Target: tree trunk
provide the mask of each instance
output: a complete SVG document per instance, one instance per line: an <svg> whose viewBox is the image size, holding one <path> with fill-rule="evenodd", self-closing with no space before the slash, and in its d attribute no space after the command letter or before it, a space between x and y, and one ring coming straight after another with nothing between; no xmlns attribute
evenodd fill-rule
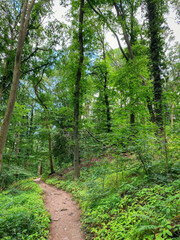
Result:
<svg viewBox="0 0 180 240"><path fill-rule="evenodd" d="M130 116L130 123L132 126L135 122L135 117L134 113L131 113Z"/></svg>
<svg viewBox="0 0 180 240"><path fill-rule="evenodd" d="M40 162L38 166L38 170L37 173L38 175L42 175L42 162Z"/></svg>
<svg viewBox="0 0 180 240"><path fill-rule="evenodd" d="M0 172L1 170L2 160L2 156L4 148L6 141L8 131L14 107L15 102L17 97L17 93L21 71L20 69L21 63L21 59L22 51L25 40L26 35L29 21L31 12L34 4L35 0L32 0L29 6L28 5L28 0L25 0L24 4L23 9L20 27L16 54L14 67L13 74L13 78L9 97L5 114L3 122L0 131Z"/></svg>
<svg viewBox="0 0 180 240"><path fill-rule="evenodd" d="M159 9L157 1L151 0L146 0L147 6L147 14L149 23L150 43L150 52L152 67L152 73L154 80L153 85L154 83L154 99L155 105L154 103L155 109L155 119L156 123L158 126L160 131L164 130L163 129L163 120L162 99L162 92L163 94L162 83L162 54L163 50L161 32L161 21L160 17L162 17L162 13L160 13L161 10Z"/></svg>
<svg viewBox="0 0 180 240"><path fill-rule="evenodd" d="M54 173L54 167L52 153L52 141L50 128L49 123L49 119L47 118L46 120L47 124L48 134L49 148L49 158L50 164L51 174Z"/></svg>
<svg viewBox="0 0 180 240"><path fill-rule="evenodd" d="M46 116L46 126L48 131L48 135L49 151L49 156L50 168L51 172L50 174L54 173L54 167L52 153L52 141L50 128L49 123L49 115L47 106L46 106L40 97L38 93L38 85L41 82L39 80L38 84L35 85L34 87L35 93L39 101L40 105L44 108Z"/></svg>
<svg viewBox="0 0 180 240"><path fill-rule="evenodd" d="M108 74L106 66L105 65L104 81L104 96L106 107L106 117L107 127L107 131L108 133L111 132L111 117L110 113L109 100L107 90L108 90L107 88L107 84ZM105 49L104 38L102 39L103 53L103 58L106 65L106 53Z"/></svg>
<svg viewBox="0 0 180 240"><path fill-rule="evenodd" d="M171 127L173 127L174 123L174 108L175 106L173 102L172 106L171 113L170 119L171 117Z"/></svg>
<svg viewBox="0 0 180 240"><path fill-rule="evenodd" d="M20 138L20 129L19 132L17 134L16 149L16 156L17 158L19 154L19 150ZM21 125L21 124L20 120L19 123L19 129Z"/></svg>
<svg viewBox="0 0 180 240"><path fill-rule="evenodd" d="M80 6L79 19L79 63L77 71L75 86L75 94L74 113L74 163L75 179L79 178L80 174L80 168L79 149L79 108L79 104L80 98L79 100L80 90L80 84L82 73L82 69L84 57L83 35L83 21L84 13L83 9L84 7L84 0L81 0Z"/></svg>
<svg viewBox="0 0 180 240"><path fill-rule="evenodd" d="M27 153L28 155L32 153L33 151L33 144L34 142L33 138L33 134L34 130L33 132L34 127L33 129L34 114L34 105L32 104L31 114L30 119L28 132L28 136L31 142L31 143L27 151Z"/></svg>
<svg viewBox="0 0 180 240"><path fill-rule="evenodd" d="M123 31L123 35L128 48L129 55L132 60L134 59L134 55L132 49L132 45L133 45L135 40L134 36L133 21L134 16L133 15L133 11L131 11L131 33L130 35L131 39L129 39L129 36L127 31L125 15L124 9L122 3L122 1L120 0L120 2L119 7L115 2L113 3L116 10L117 16L120 21L121 19L121 26ZM135 115L131 110L130 117L130 123L132 126L135 122ZM131 85L130 87L130 92L132 92ZM131 82L130 85L132 84Z"/></svg>

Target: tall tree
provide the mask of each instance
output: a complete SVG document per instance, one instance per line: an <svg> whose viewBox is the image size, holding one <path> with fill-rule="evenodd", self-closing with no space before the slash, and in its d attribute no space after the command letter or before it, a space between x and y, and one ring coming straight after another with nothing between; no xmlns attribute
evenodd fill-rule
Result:
<svg viewBox="0 0 180 240"><path fill-rule="evenodd" d="M99 33L99 37L102 45L103 54L103 58L105 66L105 70L103 76L104 74L104 96L106 107L106 116L107 128L107 132L111 132L111 119L109 102L108 91L107 80L108 82L108 73L106 63L107 65L106 60L106 53L105 44L105 40L103 36L101 37Z"/></svg>
<svg viewBox="0 0 180 240"><path fill-rule="evenodd" d="M79 41L79 62L76 75L75 89L74 104L74 163L75 177L76 179L79 178L80 174L80 167L79 148L79 136L78 138L79 130L79 116L80 92L80 84L82 73L83 64L84 58L84 54L83 35L83 29L84 7L84 0L81 0L80 2L79 17L79 35L78 33Z"/></svg>
<svg viewBox="0 0 180 240"><path fill-rule="evenodd" d="M5 144L7 136L9 126L14 107L15 102L16 100L18 87L21 71L20 66L21 68L21 60L23 47L28 29L29 21L32 9L34 5L35 0L32 0L29 4L29 0L25 0L23 7L23 9L21 21L17 46L17 48L15 60L13 74L13 80L11 85L11 89L8 101L7 107L3 121L0 131L0 170L1 172L2 159L3 151Z"/></svg>
<svg viewBox="0 0 180 240"><path fill-rule="evenodd" d="M93 10L107 26L112 33L113 33L117 40L119 48L127 62L137 61L136 57L138 57L136 52L134 52L133 46L137 44L138 36L139 32L140 34L140 29L138 25L138 21L136 20L135 15L140 5L140 0L132 1L127 1L126 3L122 1L115 1L113 0L106 3L103 1L99 1L96 3L92 3L92 1L88 0L89 5ZM133 109L134 102L133 95L133 89L132 91L133 82L131 82L129 86L130 93L130 100L132 107L130 114L130 123L133 124L135 123L135 113ZM147 105L152 121L154 120L154 114L152 106L151 98L147 95ZM118 36L119 32L120 28L128 50L124 50L122 47L121 42ZM140 73L139 77L142 79L142 85L147 86L146 80L144 76ZM116 14L114 14L113 8L114 6ZM116 27L115 26L119 26L119 29ZM113 18L113 23L112 21Z"/></svg>
<svg viewBox="0 0 180 240"><path fill-rule="evenodd" d="M146 0L147 10L147 16L149 25L150 47L150 52L151 66L153 79L154 91L154 99L155 105L154 103L155 111L155 120L160 130L163 130L163 108L162 104L163 92L163 43L164 43L162 35L162 24L164 9L164 1L155 0Z"/></svg>

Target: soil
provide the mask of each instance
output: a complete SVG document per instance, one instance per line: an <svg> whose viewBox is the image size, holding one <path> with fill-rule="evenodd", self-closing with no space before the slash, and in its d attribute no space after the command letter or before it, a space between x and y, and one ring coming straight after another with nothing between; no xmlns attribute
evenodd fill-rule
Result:
<svg viewBox="0 0 180 240"><path fill-rule="evenodd" d="M80 209L79 209L77 204L71 199L71 195L62 190L58 189L43 182L36 178L35 182L38 183L43 190L45 195L45 205L51 217L50 229L49 240L84 240L83 235L81 230L80 213Z"/></svg>

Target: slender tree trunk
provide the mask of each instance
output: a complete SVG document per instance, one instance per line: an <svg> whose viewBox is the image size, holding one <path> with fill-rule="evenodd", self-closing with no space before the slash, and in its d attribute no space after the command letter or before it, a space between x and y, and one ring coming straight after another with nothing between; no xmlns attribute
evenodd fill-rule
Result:
<svg viewBox="0 0 180 240"><path fill-rule="evenodd" d="M120 2L119 7L115 2L113 3L116 10L117 16L120 21L121 19L121 24L123 31L123 35L128 48L129 55L132 60L134 59L134 55L132 49L132 45L133 45L135 40L134 35L134 31L133 26L134 28L133 21L133 17L134 19L133 13L133 9L131 9L131 34L130 38L127 31L126 22L124 8L123 9L122 1L120 0ZM131 111L130 116L130 123L132 126L135 122L135 116L134 112ZM132 89L130 85L130 92L132 92ZM131 86L131 83L130 84Z"/></svg>
<svg viewBox="0 0 180 240"><path fill-rule="evenodd" d="M20 130L17 134L16 148L16 156L17 158L19 154L19 150L20 138ZM21 122L19 120L19 128L21 126Z"/></svg>
<svg viewBox="0 0 180 240"><path fill-rule="evenodd" d="M174 108L175 106L173 102L172 106L171 113L170 119L171 117L171 127L173 127L174 123Z"/></svg>
<svg viewBox="0 0 180 240"><path fill-rule="evenodd" d="M166 166L166 172L168 176L169 168L168 153L168 143L166 134L166 130L164 127L164 148L165 152Z"/></svg>
<svg viewBox="0 0 180 240"><path fill-rule="evenodd" d="M118 7L117 3L113 2L113 4L116 10L117 14L117 16L121 22L122 29L123 31L123 35L128 48L128 51L131 59L135 58L134 57L134 54L133 53L131 44L128 34L126 24L125 14L124 9L122 3L122 1L120 0L120 3Z"/></svg>
<svg viewBox="0 0 180 240"><path fill-rule="evenodd" d="M151 98L148 96L146 98L147 103L147 107L149 111L150 117L150 121L154 123L155 123L156 117L155 119L155 114L153 109L152 102ZM142 80L142 84L143 86L147 86L147 84L143 76L142 75L140 76Z"/></svg>
<svg viewBox="0 0 180 240"><path fill-rule="evenodd" d="M40 105L44 108L46 116L46 126L48 131L48 135L49 151L49 158L50 166L51 174L54 173L54 167L52 153L52 143L51 132L49 122L49 115L47 106L46 106L40 97L38 93L38 84L41 82L39 81L37 85L34 86L35 93L39 101Z"/></svg>
<svg viewBox="0 0 180 240"><path fill-rule="evenodd" d="M40 162L38 166L38 169L37 174L40 175L42 174L42 162Z"/></svg>
<svg viewBox="0 0 180 240"><path fill-rule="evenodd" d="M21 59L22 51L25 40L26 35L29 21L31 12L34 4L35 0L32 0L29 6L28 5L28 0L25 0L24 4L23 9L20 27L16 54L14 67L13 74L13 79L12 81L10 93L6 110L3 122L0 131L0 170L1 172L2 158L3 152L6 141L8 131L14 107L15 102L17 97L17 93L21 71L20 69L21 63Z"/></svg>
<svg viewBox="0 0 180 240"><path fill-rule="evenodd" d="M34 105L32 104L31 112L30 121L28 124L29 125L28 128L29 128L28 131L28 136L30 140L31 143L30 144L29 148L27 150L27 155L29 156L33 151L33 142L34 144L33 135L33 128L34 114Z"/></svg>
<svg viewBox="0 0 180 240"><path fill-rule="evenodd" d="M49 123L49 119L47 118L46 120L47 124L48 134L49 148L49 158L50 164L51 174L54 173L54 167L52 153L52 141L50 128Z"/></svg>
<svg viewBox="0 0 180 240"><path fill-rule="evenodd" d="M79 178L80 174L80 168L79 149L79 115L80 89L80 84L82 73L82 69L84 57L83 35L83 24L84 10L83 12L84 4L84 0L81 0L80 6L79 19L79 63L77 71L75 86L75 95L74 114L74 163L75 179Z"/></svg>
<svg viewBox="0 0 180 240"><path fill-rule="evenodd" d="M130 123L132 126L135 122L135 117L134 113L131 113L130 116Z"/></svg>
<svg viewBox="0 0 180 240"><path fill-rule="evenodd" d="M173 127L174 123L174 111L175 105L176 104L172 103L171 112L170 118L171 122L171 127ZM174 93L177 89L177 88L175 85L174 89Z"/></svg>
<svg viewBox="0 0 180 240"><path fill-rule="evenodd" d="M110 113L109 100L107 90L108 90L107 86L108 74L106 66L105 65L104 81L104 96L106 107L106 115L107 127L107 131L108 133L111 132L111 117ZM105 50L104 37L101 42L102 42L103 50L103 58L106 65L106 52Z"/></svg>
<svg viewBox="0 0 180 240"><path fill-rule="evenodd" d="M107 125L107 131L108 133L111 132L111 117L110 112L109 101L107 91L106 79L105 77L104 90L104 94L106 107L106 111Z"/></svg>

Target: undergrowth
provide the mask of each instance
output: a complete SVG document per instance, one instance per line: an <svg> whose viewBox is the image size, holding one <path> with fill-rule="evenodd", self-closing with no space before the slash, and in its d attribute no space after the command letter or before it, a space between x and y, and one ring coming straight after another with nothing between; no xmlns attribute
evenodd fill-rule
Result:
<svg viewBox="0 0 180 240"><path fill-rule="evenodd" d="M60 180L56 177L45 180L48 184L52 184L67 191L72 193L73 197L78 201L82 211L82 225L86 235L86 239L105 240L114 240L118 239L129 240L160 240L179 239L180 229L180 216L179 212L180 194L179 190L180 184L180 180L178 180L178 172L172 168L168 177L164 174L158 174L154 173L146 176L136 161L130 162L127 161L125 166L120 169L117 173L116 171L117 161L111 162L104 160L88 168L82 169L81 176L78 181L73 181L73 173L69 172L63 176L63 180Z"/></svg>
<svg viewBox="0 0 180 240"><path fill-rule="evenodd" d="M32 240L39 239L43 240L48 238L48 232L50 217L44 207L43 201L42 190L31 178L31 180L22 180L10 186L7 190L0 193L0 239L5 240L10 240L21 239Z"/></svg>
<svg viewBox="0 0 180 240"><path fill-rule="evenodd" d="M22 167L14 165L9 165L3 164L2 171L0 173L0 191L6 188L11 185L11 184L20 180L29 178L33 177L33 174L30 172L26 170Z"/></svg>

